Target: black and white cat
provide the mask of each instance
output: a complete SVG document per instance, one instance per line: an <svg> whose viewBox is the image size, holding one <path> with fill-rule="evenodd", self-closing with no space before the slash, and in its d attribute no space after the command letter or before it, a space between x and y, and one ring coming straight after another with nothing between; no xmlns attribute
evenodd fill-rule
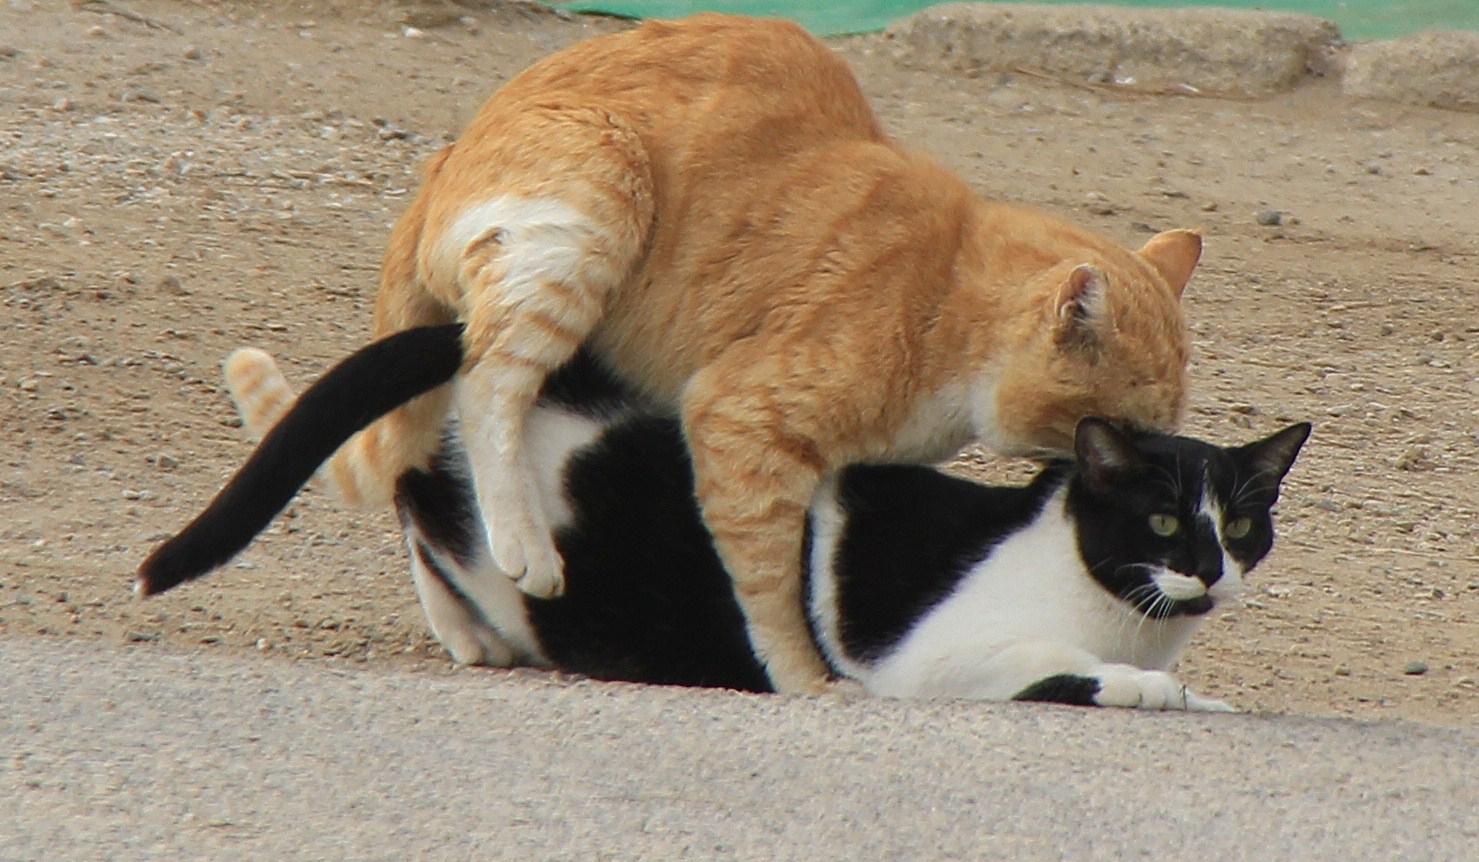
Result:
<svg viewBox="0 0 1479 862"><path fill-rule="evenodd" d="M1311 427L1303 422L1243 447L1223 448L1183 437L1126 434L1099 420L1085 419L1077 430L1075 463L1050 464L1025 487L990 487L917 466L854 465L821 488L810 509L806 569L812 634L836 673L882 696L1029 700L1160 709L1226 710L1226 705L1191 693L1166 671L1213 608L1232 597L1272 545L1271 506ZM566 568L567 593L552 600L525 596L490 561L454 423L449 425L443 450L429 469L409 471L399 479L397 500L417 592L435 635L460 663L554 667L600 678L768 691L771 687L746 638L744 622L695 505L688 457L676 419L653 413L588 359L580 357L548 381L525 435ZM336 446L380 412L449 378L461 359L456 325L403 332L363 349L307 390L207 510L145 561L138 580L142 593L160 592L228 560L268 523Z"/></svg>

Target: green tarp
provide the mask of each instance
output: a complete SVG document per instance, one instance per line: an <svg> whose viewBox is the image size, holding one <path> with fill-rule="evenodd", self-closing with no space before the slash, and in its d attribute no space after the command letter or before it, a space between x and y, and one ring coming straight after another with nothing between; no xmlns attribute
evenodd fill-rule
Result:
<svg viewBox="0 0 1479 862"><path fill-rule="evenodd" d="M817 0L786 3L767 0L586 0L561 5L570 10L597 12L635 18L677 18L708 10L763 17L785 17L799 22L818 36L878 31L891 22L934 4L917 0ZM1202 4L1178 4L1164 0L1103 0L1108 5L1158 7L1209 5L1236 8L1253 8L1304 13L1336 21L1348 40L1388 38L1431 28L1479 30L1479 0L1225 0ZM1066 3L1084 0L1033 0L1033 2Z"/></svg>

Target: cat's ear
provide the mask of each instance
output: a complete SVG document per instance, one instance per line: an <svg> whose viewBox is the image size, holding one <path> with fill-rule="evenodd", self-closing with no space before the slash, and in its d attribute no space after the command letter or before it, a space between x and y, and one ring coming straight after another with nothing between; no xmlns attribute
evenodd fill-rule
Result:
<svg viewBox="0 0 1479 862"><path fill-rule="evenodd" d="M1292 425L1266 438L1236 449L1234 453L1239 461L1248 466L1253 475L1269 479L1276 485L1284 478L1311 432L1312 426L1306 422Z"/></svg>
<svg viewBox="0 0 1479 862"><path fill-rule="evenodd" d="M1078 423L1075 435L1075 453L1080 474L1093 489L1107 492L1124 480L1137 474L1144 465L1143 459L1126 435L1109 422L1093 417L1085 417Z"/></svg>
<svg viewBox="0 0 1479 862"><path fill-rule="evenodd" d="M1152 237L1136 254L1151 265L1166 281L1176 295L1181 296L1200 258L1203 245L1201 231L1186 229L1164 231Z"/></svg>
<svg viewBox="0 0 1479 862"><path fill-rule="evenodd" d="M1089 264L1080 264L1070 272L1056 293L1054 303L1055 314L1054 327L1055 341L1060 345L1088 349L1099 344L1099 328L1106 315L1106 286L1104 273Z"/></svg>

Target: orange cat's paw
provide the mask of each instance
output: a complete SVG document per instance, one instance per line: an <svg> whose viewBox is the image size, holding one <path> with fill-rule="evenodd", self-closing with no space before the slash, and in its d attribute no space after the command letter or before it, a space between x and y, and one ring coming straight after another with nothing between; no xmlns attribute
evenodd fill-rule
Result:
<svg viewBox="0 0 1479 862"><path fill-rule="evenodd" d="M818 695L836 691L845 695L850 681L834 681L812 643L808 642L804 644L797 643L773 644L768 657L763 662L772 685L778 693L787 694ZM752 639L758 633L752 631Z"/></svg>
<svg viewBox="0 0 1479 862"><path fill-rule="evenodd" d="M563 561L554 545L552 529L537 498L526 488L524 494L493 493L494 500L484 504L486 535L491 556L495 565L518 585L520 591L537 598L553 598L563 594L565 587Z"/></svg>

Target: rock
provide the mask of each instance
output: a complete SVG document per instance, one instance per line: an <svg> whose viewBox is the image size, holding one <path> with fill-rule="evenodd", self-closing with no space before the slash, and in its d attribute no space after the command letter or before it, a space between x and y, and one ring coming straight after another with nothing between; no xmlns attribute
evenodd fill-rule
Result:
<svg viewBox="0 0 1479 862"><path fill-rule="evenodd" d="M1427 673L1429 669L1429 665L1424 661L1420 660L1413 660L1406 663L1403 668L1403 673L1407 675L1422 675Z"/></svg>
<svg viewBox="0 0 1479 862"><path fill-rule="evenodd" d="M1255 218L1258 224L1266 226L1277 226L1283 223L1283 214L1276 210L1266 209L1260 211L1255 214Z"/></svg>
<svg viewBox="0 0 1479 862"><path fill-rule="evenodd" d="M1146 88L1227 94L1256 94L1289 90L1307 75L1331 72L1340 34L1335 23L1310 16L1242 10L1199 8L1176 10L1083 6L948 4L926 9L887 29L897 57L904 65L976 76L987 70L1028 69L1085 81L1101 81Z"/></svg>
<svg viewBox="0 0 1479 862"><path fill-rule="evenodd" d="M1474 111L1479 111L1479 32L1429 31L1398 39L1363 43L1353 46L1346 60L1342 89L1350 96Z"/></svg>

